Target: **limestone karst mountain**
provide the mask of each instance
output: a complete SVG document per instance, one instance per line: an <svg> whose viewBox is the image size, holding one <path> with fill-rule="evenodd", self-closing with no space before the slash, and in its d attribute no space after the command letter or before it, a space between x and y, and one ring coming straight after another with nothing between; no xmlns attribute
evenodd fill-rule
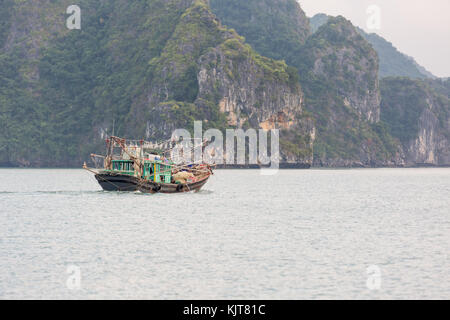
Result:
<svg viewBox="0 0 450 320"><path fill-rule="evenodd" d="M391 78L379 82L380 59L376 49L349 21L342 17L328 19L316 28L305 15L296 0L208 0L78 1L82 16L81 30L69 30L66 26L66 8L73 3L66 0L56 1L48 0L24 1L2 0L0 8L0 164L15 166L79 166L91 152L102 147L105 135L114 133L133 138L164 139L176 128L192 128L193 120L203 120L203 128L249 128L280 129L282 160L298 165L311 164L322 166L372 166L429 164L440 165L449 164L448 153L448 80L414 80Z"/></svg>

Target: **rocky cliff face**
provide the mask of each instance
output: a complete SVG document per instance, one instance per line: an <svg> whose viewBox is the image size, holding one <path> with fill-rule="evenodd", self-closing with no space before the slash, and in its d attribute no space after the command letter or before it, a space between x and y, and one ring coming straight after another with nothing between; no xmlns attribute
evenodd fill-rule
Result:
<svg viewBox="0 0 450 320"><path fill-rule="evenodd" d="M246 123L255 128L262 128L268 130L277 128L288 129L295 124L302 113L303 95L300 86L287 71L287 67L285 63L268 59L254 54L249 46L245 45L238 39L230 39L218 47L212 49L200 58L199 85L199 94L198 99L207 99L211 96L216 97L221 112L226 113L228 117L228 124L234 126L241 127Z"/></svg>
<svg viewBox="0 0 450 320"><path fill-rule="evenodd" d="M343 166L400 165L401 161L394 141L388 137L384 127L378 123L380 116L380 96L377 77L378 65L377 54L371 47L358 33L357 29L348 21L341 17L328 21L328 16L322 24L329 23L313 35L308 34L300 39L289 35L298 30L310 30L309 22L304 13L293 10L287 12L285 7L278 5L277 19L295 14L297 23L304 27L296 27L296 23L284 24L280 22L272 23L274 18L252 19L251 23L243 17L251 10L260 18L275 12L266 8L265 2L275 5L278 1L264 1L258 6L255 1L234 3L225 6L229 1L211 1L213 11L229 26L234 28L244 35L249 35L246 39L253 47L260 48L265 55L280 57L300 70L299 77L304 93L305 108L315 120L316 126L314 149L315 164L319 166ZM254 33L253 30L256 26L262 30L271 30L263 33ZM271 44L276 42L277 46L269 48L259 44L263 43Z"/></svg>
<svg viewBox="0 0 450 320"><path fill-rule="evenodd" d="M345 106L354 109L362 119L374 123L379 121L380 115L380 98L379 85L377 77L378 59L376 52L361 36L350 22L342 17L328 19L330 20L309 38L303 51L302 60L306 55L310 65L310 71L319 81L332 83L336 94L342 98Z"/></svg>
<svg viewBox="0 0 450 320"><path fill-rule="evenodd" d="M300 69L300 82L305 93L305 109L312 114L316 120L317 128L316 141L314 145L314 163L318 166L344 167L355 166L359 167L401 165L400 151L396 143L388 134L380 120L380 96L378 74L378 58L376 53L367 41L363 39L354 26L347 20L342 17L331 18L312 35L308 38L305 44L298 53L295 64Z"/></svg>
<svg viewBox="0 0 450 320"><path fill-rule="evenodd" d="M236 32L226 29L210 11L206 3L197 1L184 13L172 36L167 43L160 56L150 62L155 74L145 102L136 105L132 112L137 115L134 119L137 123L143 114L148 120L146 126L146 137L150 138L163 134L160 138L167 138L175 128L190 128L193 119L207 121L206 127L214 125L219 128L231 127L242 128L296 130L303 140L308 142L296 146L295 153L289 148L280 151L291 161L311 162L313 134L314 126L311 120L302 119L303 105L303 94L299 83L296 69L288 67L284 62L270 59L257 54ZM290 141L290 135L284 135L283 139Z"/></svg>
<svg viewBox="0 0 450 320"><path fill-rule="evenodd" d="M400 52L389 42L375 33L368 34L364 30L357 28L358 32L371 44L378 54L380 62L379 77L382 78L387 77L398 76L422 79L427 78L437 78L421 66L412 58ZM329 15L319 13L310 19L311 28L313 33L317 31L320 27L326 23L330 17Z"/></svg>
<svg viewBox="0 0 450 320"><path fill-rule="evenodd" d="M406 165L448 165L450 161L450 102L449 95L444 93L449 81L435 80L422 81L403 78L385 78L381 86L383 95L382 110L383 120L387 123L392 134L400 140L403 148ZM435 88L445 89L439 93Z"/></svg>
<svg viewBox="0 0 450 320"><path fill-rule="evenodd" d="M312 164L312 152L315 135L315 127L312 119L303 115L303 106L304 100L302 90L296 79L296 69L289 69L284 62L270 60L253 53L250 47L237 39L230 39L218 47L210 50L200 58L199 85L198 105L212 96L219 105L220 112L226 114L228 125L240 128L260 128L266 130L281 129L281 149L282 161L299 165Z"/></svg>
<svg viewBox="0 0 450 320"><path fill-rule="evenodd" d="M450 161L450 144L448 138L442 133L442 129L448 131L450 129L447 121L447 126L443 128L440 128L439 120L433 112L434 106L430 103L427 109L424 109L419 119L418 124L419 130L415 139L409 142L409 144L405 146L406 158L407 164L412 165L418 164L441 165L448 164Z"/></svg>
<svg viewBox="0 0 450 320"><path fill-rule="evenodd" d="M328 19L314 34L310 33L309 21L295 0L159 0L137 1L117 0L103 1L77 0L82 12L81 30L67 30L65 9L72 2L51 0L25 1L3 0L0 11L0 165L43 166L79 166L90 154L103 149L103 139L114 130L114 134L134 138L162 139L168 137L175 128L192 129L194 120L202 120L204 129L250 128L281 129L280 143L283 160L292 163L313 163L318 166L383 166L421 164L449 164L448 147L448 108L449 84L441 81L410 82L398 79L382 82L382 100L380 109L377 54L350 22L341 17Z"/></svg>

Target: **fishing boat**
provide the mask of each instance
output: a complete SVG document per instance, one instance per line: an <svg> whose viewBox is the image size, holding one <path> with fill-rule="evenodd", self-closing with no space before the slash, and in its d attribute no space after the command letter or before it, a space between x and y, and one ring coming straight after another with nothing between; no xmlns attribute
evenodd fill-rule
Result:
<svg viewBox="0 0 450 320"><path fill-rule="evenodd" d="M171 193L198 192L206 184L213 173L213 169L210 165L203 163L198 163L174 162L169 155L173 147L173 142L162 144L156 144L148 142L142 140L138 141L128 140L121 138L113 136L106 139L107 151L106 156L91 154L92 161L96 164L96 168L90 168L84 163L83 168L94 174L96 179L104 191L110 191L133 192L138 191L144 193ZM102 167L98 168L99 159L103 160ZM205 146L201 143L200 147Z"/></svg>

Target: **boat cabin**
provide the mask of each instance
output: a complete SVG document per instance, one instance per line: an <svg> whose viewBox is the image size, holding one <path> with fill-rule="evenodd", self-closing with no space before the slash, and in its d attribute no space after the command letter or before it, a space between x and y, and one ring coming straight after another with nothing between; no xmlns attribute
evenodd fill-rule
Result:
<svg viewBox="0 0 450 320"><path fill-rule="evenodd" d="M160 183L171 183L172 175L172 165L161 160L144 160L143 177L144 179ZM135 176L134 163L132 160L112 160L111 170L105 170L111 172L115 172L132 176Z"/></svg>
<svg viewBox="0 0 450 320"><path fill-rule="evenodd" d="M131 175L133 176L134 174L134 165L133 161L129 160L112 160L111 167L112 169L106 171L119 172L122 174Z"/></svg>
<svg viewBox="0 0 450 320"><path fill-rule="evenodd" d="M144 168L143 179L149 180L160 183L171 183L172 175L172 167L171 165L160 160L151 161L146 159L144 162Z"/></svg>

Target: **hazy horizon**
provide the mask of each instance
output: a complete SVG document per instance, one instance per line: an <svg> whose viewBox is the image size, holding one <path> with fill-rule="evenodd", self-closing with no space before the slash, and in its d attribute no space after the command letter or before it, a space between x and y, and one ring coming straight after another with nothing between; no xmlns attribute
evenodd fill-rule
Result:
<svg viewBox="0 0 450 320"><path fill-rule="evenodd" d="M311 17L318 13L323 13L334 16L341 15L352 21L352 23L370 33L377 33L393 44L399 51L414 58L416 62L438 77L450 77L450 31L450 19L447 18L447 14L450 10L450 0L434 0L432 4L418 0L298 0L302 8L306 12L307 16ZM380 7L380 29L369 30L366 25L369 17L367 10L372 4Z"/></svg>

